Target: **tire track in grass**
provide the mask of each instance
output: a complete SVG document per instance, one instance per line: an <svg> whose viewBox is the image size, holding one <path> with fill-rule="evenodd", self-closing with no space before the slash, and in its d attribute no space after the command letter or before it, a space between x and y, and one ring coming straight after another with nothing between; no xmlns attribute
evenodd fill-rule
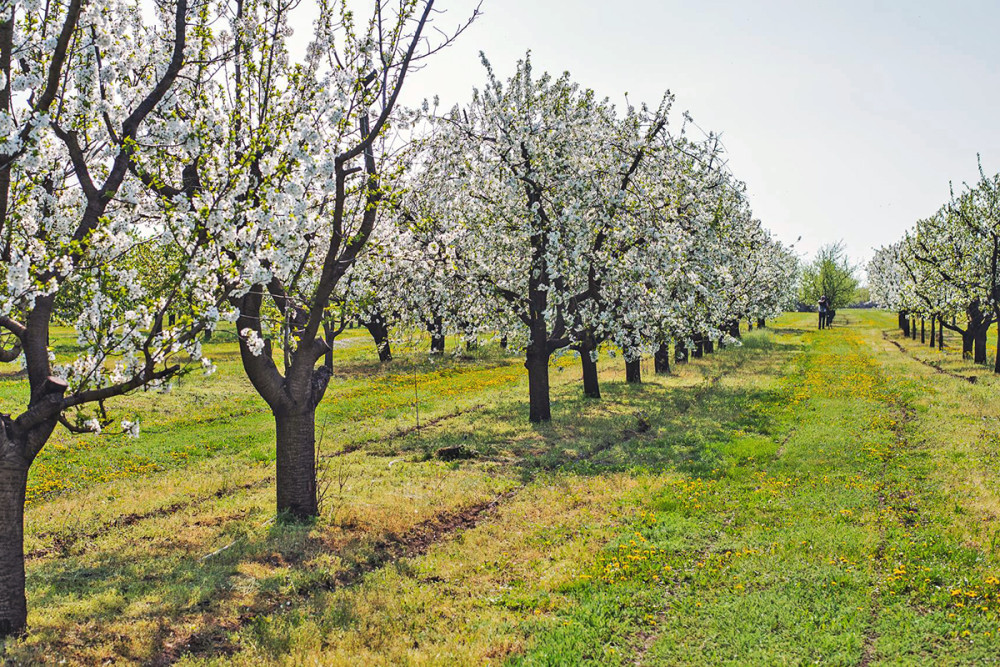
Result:
<svg viewBox="0 0 1000 667"><path fill-rule="evenodd" d="M459 409L454 412L445 414L428 420L421 424L411 426L396 430L385 437L376 436L356 443L352 443L335 452L320 456L325 459L334 458L362 450L365 446L382 442L389 442L406 437L414 433L423 431L464 415L479 412L487 408L487 404L478 404L468 407Z"/></svg>
<svg viewBox="0 0 1000 667"><path fill-rule="evenodd" d="M725 533L726 528L733 524L736 512L731 510L725 514L720 525L713 538L707 541L691 562L704 562L714 553L721 538ZM635 667L642 667L645 663L645 658L662 635L662 631L654 629L648 632L640 632L636 637L636 641L639 645L632 662ZM661 627L667 616L669 604L665 604L655 615L657 628ZM664 592L664 598L668 597L671 592L669 588Z"/></svg>
<svg viewBox="0 0 1000 667"><path fill-rule="evenodd" d="M904 497L902 493L891 489L887 483L890 463L898 456L897 452L908 445L907 425L916 418L915 411L908 405L893 399L890 414L895 416L892 426L895 452L891 451L884 456L880 467L878 495L879 540L872 558L876 568L881 568L882 572L875 571L876 580L871 592L870 599L871 610L866 627L858 667L867 667L877 659L877 643L880 636L877 629L882 610L881 595L887 568L886 551L888 547L887 522L893 519L904 520L895 510L892 500L894 496ZM892 341L900 350L905 351L896 341ZM915 362L920 360L907 353ZM940 369L935 369L949 375L953 375ZM888 339L883 331L883 338Z"/></svg>
<svg viewBox="0 0 1000 667"><path fill-rule="evenodd" d="M879 637L877 630L877 626L881 610L881 587L877 578L870 595L870 611L863 638L859 667L866 667L874 660L876 644ZM887 543L885 520L886 498L884 482L889 461L884 460L881 467L878 497L879 537L873 557L873 561L877 567L884 562Z"/></svg>
<svg viewBox="0 0 1000 667"><path fill-rule="evenodd" d="M645 663L646 658L658 639L662 636L662 631L657 629L642 631L634 638L635 654L631 663L636 667L642 667ZM680 413L686 414L696 403L700 404L706 392L715 388L727 373L738 368L741 364L731 364L726 365L717 373L705 378L696 391L690 403ZM724 514L719 530L715 533L714 538L707 541L694 558L694 562L706 560L714 551L728 526L732 525L735 519L735 511L731 510ZM786 445L797 432L797 427L793 426L778 443L778 448L769 462L773 463L784 454ZM667 604L656 613L656 628L661 628L668 612ZM667 590L665 596L670 594Z"/></svg>
<svg viewBox="0 0 1000 667"><path fill-rule="evenodd" d="M978 380L978 376L968 376L955 373L946 370L934 363L917 357L913 354L903 345L894 339L888 338L888 332L882 330L882 336L884 340L891 343L902 353L911 359L931 368L937 372L969 383L974 385Z"/></svg>
<svg viewBox="0 0 1000 667"><path fill-rule="evenodd" d="M315 594L352 587L362 582L367 575L406 559L424 555L435 545L444 542L461 531L473 529L494 515L500 506L510 500L524 487L518 486L488 501L458 510L446 511L419 523L401 535L388 534L378 539L371 554L352 563L345 569L321 578L296 590L294 594L277 596L247 609L235 618L215 623L210 627L188 634L175 633L163 642L159 655L151 664L157 667L164 667L174 664L185 657L212 658L226 657L235 654L240 648L228 636L237 632L257 617L276 613L293 602L301 603Z"/></svg>
<svg viewBox="0 0 1000 667"><path fill-rule="evenodd" d="M774 455L771 460L771 463L775 463L779 459L785 454L788 442L792 439L798 430L797 426L793 426L788 432L780 441Z"/></svg>
<svg viewBox="0 0 1000 667"><path fill-rule="evenodd" d="M645 658L652 649L658 639L662 636L662 631L640 632L636 638L637 649L632 664L636 667L642 667L645 663ZM729 511L724 517L720 526L713 539L707 542L698 553L694 561L704 561L713 553L726 528L731 525L735 519L735 511ZM784 454L786 446L798 429L794 426L779 442L779 448L771 460L772 464ZM667 609L665 608L656 613L656 627L662 626L667 614Z"/></svg>
<svg viewBox="0 0 1000 667"><path fill-rule="evenodd" d="M885 521L890 519L892 513L885 510L891 507L895 493L889 485L891 460L883 456L876 466L870 466L871 473L878 481L875 491L878 508L879 530L873 561L873 587L870 593L870 617L860 629L863 636L859 665L869 665L876 657L876 645L879 637L877 631L881 610L880 604L881 588L880 584L885 575L884 569L885 555L888 545L888 539ZM913 417L913 413L893 395L884 395L878 404L883 409L888 408L892 415L893 425L890 437L896 448L904 446L907 441L905 430L907 422ZM635 666L644 664L657 642L657 632L638 634L633 645L636 652L633 659ZM779 446L764 468L768 468L784 455L788 444L799 430L795 425L781 437L772 440ZM886 379L876 377L871 378L878 384ZM711 550L711 543L702 549ZM665 612L658 614L662 619Z"/></svg>
<svg viewBox="0 0 1000 667"><path fill-rule="evenodd" d="M134 526L144 521L168 516L190 507L236 495L242 492L261 488L273 482L275 478L271 475L260 480L234 486L226 486L208 494L199 495L187 500L179 501L142 513L131 513L115 517L104 523L99 528L85 532L48 532L36 534L37 538L53 538L50 546L36 549L24 554L27 561L37 560L50 556L62 554L84 541L92 541L116 530L123 530ZM85 547L79 553L85 553L91 549Z"/></svg>

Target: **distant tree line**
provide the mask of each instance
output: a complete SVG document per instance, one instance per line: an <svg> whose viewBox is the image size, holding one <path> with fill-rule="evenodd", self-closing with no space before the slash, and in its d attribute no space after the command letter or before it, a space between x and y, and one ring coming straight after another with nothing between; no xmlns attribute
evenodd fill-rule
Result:
<svg viewBox="0 0 1000 667"><path fill-rule="evenodd" d="M988 364L987 334L990 327L1000 319L1000 175L987 175L980 166L979 181L952 193L950 200L931 216L921 220L896 243L879 249L869 264L868 273L872 298L884 307L897 311L899 328L906 335L926 343L928 331L931 347L944 344L944 330L953 331L961 337L963 356L979 364ZM1000 348L993 367L1000 374Z"/></svg>

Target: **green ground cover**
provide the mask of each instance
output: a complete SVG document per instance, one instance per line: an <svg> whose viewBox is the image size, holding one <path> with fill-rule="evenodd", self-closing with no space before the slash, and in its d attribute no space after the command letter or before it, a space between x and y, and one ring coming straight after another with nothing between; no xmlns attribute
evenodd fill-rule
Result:
<svg viewBox="0 0 1000 667"><path fill-rule="evenodd" d="M429 361L421 340L400 348L394 362L381 368L363 332L352 332L336 350L336 375L321 409L323 515L316 525L293 527L273 523L272 421L239 372L235 346L221 335L208 349L220 370L210 377L188 376L169 392L140 394L117 405L118 412L143 414L142 437L60 435L33 473L27 524L30 636L4 648L13 663L300 664L979 664L1000 656L1000 468L1000 388L990 374L963 363L954 348L941 355L900 337L892 314L846 310L834 330L815 331L812 315L789 314L735 346L635 386L625 385L619 359L602 358L603 400L583 399L572 355L556 361L553 424L529 426L521 362L488 345L466 357ZM9 374L0 383L0 406L23 393L23 380ZM474 457L448 463L433 456L438 448L462 444ZM55 346L73 344L67 331ZM954 375L981 375L974 384Z"/></svg>

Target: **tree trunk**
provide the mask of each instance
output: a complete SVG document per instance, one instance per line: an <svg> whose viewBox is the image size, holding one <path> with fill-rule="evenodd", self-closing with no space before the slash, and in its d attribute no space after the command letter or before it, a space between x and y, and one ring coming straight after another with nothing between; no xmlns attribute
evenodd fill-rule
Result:
<svg viewBox="0 0 1000 667"><path fill-rule="evenodd" d="M904 334L908 336L909 332L908 319L906 313L902 311L898 311L898 327Z"/></svg>
<svg viewBox="0 0 1000 667"><path fill-rule="evenodd" d="M974 338L975 338L974 332L970 329L967 329L961 332L962 340L962 355L963 359L971 359L973 355Z"/></svg>
<svg viewBox="0 0 1000 667"><path fill-rule="evenodd" d="M23 544L23 523L27 473L27 466L3 460L0 464L0 639L21 634L26 628L27 612L25 592L25 578Z"/></svg>
<svg viewBox="0 0 1000 667"><path fill-rule="evenodd" d="M547 422L551 420L549 388L549 376L548 353L543 351L533 345L528 348L525 365L528 373L529 389L529 420L533 423Z"/></svg>
<svg viewBox="0 0 1000 667"><path fill-rule="evenodd" d="M925 335L925 319L921 316L920 323L920 338L921 344L926 344Z"/></svg>
<svg viewBox="0 0 1000 667"><path fill-rule="evenodd" d="M431 336L431 341L430 350L432 354L443 354L445 351L445 338L443 324L443 317L437 315L434 319L429 328Z"/></svg>
<svg viewBox="0 0 1000 667"><path fill-rule="evenodd" d="M508 339L506 335L505 335L500 338L499 345L499 347L505 351L508 347Z"/></svg>
<svg viewBox="0 0 1000 667"><path fill-rule="evenodd" d="M333 331L333 324L326 320L323 324L325 339L328 344L328 348L324 354L324 364L328 369L333 370L333 344L334 340Z"/></svg>
<svg viewBox="0 0 1000 667"><path fill-rule="evenodd" d="M377 349L380 362L384 363L392 360L392 355L389 337L389 331L387 323L384 317L379 313L375 313L363 324L369 332L373 339ZM433 337L432 339L432 351L433 349ZM443 350L443 341L442 343L442 352Z"/></svg>
<svg viewBox="0 0 1000 667"><path fill-rule="evenodd" d="M704 354L704 341L700 334L694 338L694 347L690 354L694 358L702 358Z"/></svg>
<svg viewBox="0 0 1000 667"><path fill-rule="evenodd" d="M936 316L932 316L930 324L931 324L930 331L930 347L933 348L936 346Z"/></svg>
<svg viewBox="0 0 1000 667"><path fill-rule="evenodd" d="M626 373L626 383L639 384L642 382L641 375L641 358L637 356L632 360L626 359L625 365Z"/></svg>
<svg viewBox="0 0 1000 667"><path fill-rule="evenodd" d="M444 354L444 318L439 315L427 325L427 330L431 335L431 354Z"/></svg>
<svg viewBox="0 0 1000 667"><path fill-rule="evenodd" d="M715 352L715 348L714 341L709 337L705 335L704 342L704 352L707 354L711 354Z"/></svg>
<svg viewBox="0 0 1000 667"><path fill-rule="evenodd" d="M668 343L662 343L657 350L654 356L654 370L656 374L661 375L670 374L671 370L670 365L670 349Z"/></svg>
<svg viewBox="0 0 1000 667"><path fill-rule="evenodd" d="M758 329L762 329L766 327L766 320L764 317L760 317L757 321L757 325Z"/></svg>
<svg viewBox="0 0 1000 667"><path fill-rule="evenodd" d="M752 318L748 318L748 326L747 330L749 331L753 331L754 327L753 319Z"/></svg>
<svg viewBox="0 0 1000 667"><path fill-rule="evenodd" d="M974 363L986 365L987 361L987 354L986 350L987 346L987 337L988 327L980 327L976 332L974 338Z"/></svg>
<svg viewBox="0 0 1000 667"><path fill-rule="evenodd" d="M911 338L912 340L916 340L917 331L916 322L916 318L911 318L910 328Z"/></svg>
<svg viewBox="0 0 1000 667"><path fill-rule="evenodd" d="M944 327L941 321L939 319L938 334L938 346L939 350L944 350Z"/></svg>
<svg viewBox="0 0 1000 667"><path fill-rule="evenodd" d="M688 349L684 343L679 341L675 345L675 354L674 358L676 363L686 363L688 360L689 353Z"/></svg>
<svg viewBox="0 0 1000 667"><path fill-rule="evenodd" d="M583 339L579 346L576 348L581 357L581 361L583 388L584 396L588 398L599 399L601 398L599 379L597 367L597 363L593 355L596 347L591 336L584 334Z"/></svg>
<svg viewBox="0 0 1000 667"><path fill-rule="evenodd" d="M600 399L601 395L597 365L590 355L590 352L581 353L582 378L583 384L584 396L588 398Z"/></svg>
<svg viewBox="0 0 1000 667"><path fill-rule="evenodd" d="M742 338L740 326L740 320L737 319L732 323L730 328L729 335L733 338L738 339ZM752 323L750 327L752 330Z"/></svg>
<svg viewBox="0 0 1000 667"><path fill-rule="evenodd" d="M275 413L276 429L276 473L277 509L279 513L285 512L296 520L305 520L318 515L318 501L316 485L315 438L315 406L310 409L285 413Z"/></svg>

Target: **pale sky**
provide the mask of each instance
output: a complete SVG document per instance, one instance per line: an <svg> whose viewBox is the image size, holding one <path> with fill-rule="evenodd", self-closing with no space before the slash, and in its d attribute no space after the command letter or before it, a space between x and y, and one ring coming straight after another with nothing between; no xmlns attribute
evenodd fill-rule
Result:
<svg viewBox="0 0 1000 667"><path fill-rule="evenodd" d="M1000 21L1000 3L987 1L936 2L909 0L890 2L775 0L703 0L699 2L640 0L484 0L484 15L448 50L436 56L408 82L404 97L409 104L437 93L446 105L467 100L473 86L481 86L485 76L477 55L482 49L503 77L530 48L535 69L559 73L568 69L575 80L620 104L626 91L632 101L658 102L665 88L676 93L676 111L689 110L700 127L722 133L734 174L747 183L754 213L781 239L790 243L801 236L797 249L810 254L822 244L843 238L854 261L867 260L874 248L898 239L907 227L947 202L949 181L975 180L977 152L987 170L1000 170L1000 43L995 34ZM441 28L456 25L474 3L469 0L438 0L438 6L449 11L437 21Z"/></svg>

